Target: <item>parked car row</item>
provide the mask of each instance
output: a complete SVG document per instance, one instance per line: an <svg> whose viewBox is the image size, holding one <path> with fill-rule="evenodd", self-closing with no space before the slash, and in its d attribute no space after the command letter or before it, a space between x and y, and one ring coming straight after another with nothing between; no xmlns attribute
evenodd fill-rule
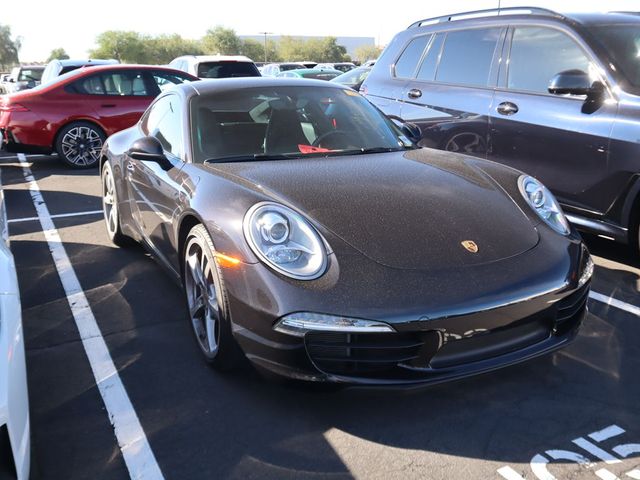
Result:
<svg viewBox="0 0 640 480"><path fill-rule="evenodd" d="M3 82L3 90L7 93L13 93L32 88L40 84L43 73L45 67L41 65L27 65L13 68L10 73Z"/></svg>

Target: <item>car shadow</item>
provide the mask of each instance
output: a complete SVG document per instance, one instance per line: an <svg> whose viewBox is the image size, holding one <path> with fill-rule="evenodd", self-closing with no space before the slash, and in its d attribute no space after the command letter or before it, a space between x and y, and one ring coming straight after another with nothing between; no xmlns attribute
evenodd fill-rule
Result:
<svg viewBox="0 0 640 480"><path fill-rule="evenodd" d="M446 455L437 462L492 461L497 465L528 464L535 455L554 449L581 452L571 441L615 423L629 432L601 447L610 449L615 444L638 442L640 435L638 412L640 355L637 323L620 319L617 311L589 314L576 341L565 349L548 356L477 377L418 390L340 389L266 381L249 366L232 373L217 373L203 361L192 337L180 289L140 247L120 248L65 241L65 247L165 477L170 478L314 478L328 475L339 478L380 475L414 465L408 476L428 476L435 454ZM19 260L30 377L32 423L41 469L62 478L77 478L78 473L58 461L70 450L82 449L83 438L56 438L42 429L57 415L71 415L90 385L51 381L73 366L49 363L36 353L79 339L71 317L44 242L18 240L12 244Z"/></svg>

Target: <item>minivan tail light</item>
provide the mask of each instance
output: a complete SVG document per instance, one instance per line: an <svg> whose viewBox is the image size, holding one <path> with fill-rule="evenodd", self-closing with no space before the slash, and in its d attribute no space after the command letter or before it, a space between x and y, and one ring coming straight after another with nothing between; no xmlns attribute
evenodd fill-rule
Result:
<svg viewBox="0 0 640 480"><path fill-rule="evenodd" d="M0 107L0 111L7 112L26 112L30 110L24 106L20 104L14 103L10 104L1 104Z"/></svg>

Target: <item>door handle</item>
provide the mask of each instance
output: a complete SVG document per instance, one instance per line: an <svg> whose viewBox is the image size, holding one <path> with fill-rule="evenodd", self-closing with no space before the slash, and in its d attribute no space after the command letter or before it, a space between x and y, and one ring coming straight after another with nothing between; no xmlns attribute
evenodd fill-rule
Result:
<svg viewBox="0 0 640 480"><path fill-rule="evenodd" d="M133 172L135 171L135 167L133 163L129 162L127 162L126 168L129 172Z"/></svg>
<svg viewBox="0 0 640 480"><path fill-rule="evenodd" d="M519 111L519 109L517 105L511 102L503 102L498 105L496 109L498 113L508 116L513 115Z"/></svg>
<svg viewBox="0 0 640 480"><path fill-rule="evenodd" d="M104 108L115 108L116 106L116 104L102 104L101 107Z"/></svg>
<svg viewBox="0 0 640 480"><path fill-rule="evenodd" d="M420 98L422 95L422 94L421 90L417 89L411 89L408 93L408 97L414 99Z"/></svg>

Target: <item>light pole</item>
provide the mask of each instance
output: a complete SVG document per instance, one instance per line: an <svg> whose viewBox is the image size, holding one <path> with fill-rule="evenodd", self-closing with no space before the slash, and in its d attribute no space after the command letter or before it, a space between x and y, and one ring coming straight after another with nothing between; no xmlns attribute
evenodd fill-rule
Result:
<svg viewBox="0 0 640 480"><path fill-rule="evenodd" d="M263 35L264 35L264 59L265 65L267 62L267 35L269 35L273 33L274 32L269 32L266 31L262 32L258 32Z"/></svg>

